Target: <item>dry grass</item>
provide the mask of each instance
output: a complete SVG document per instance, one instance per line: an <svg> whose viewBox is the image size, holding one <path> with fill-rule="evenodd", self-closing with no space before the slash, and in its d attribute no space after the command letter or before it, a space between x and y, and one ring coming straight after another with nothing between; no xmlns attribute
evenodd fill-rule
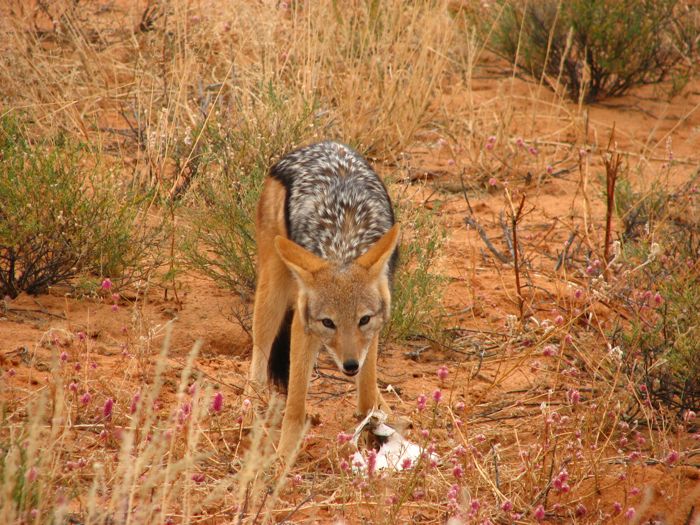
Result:
<svg viewBox="0 0 700 525"><path fill-rule="evenodd" d="M107 357L96 334L49 328L33 348L1 355L0 523L294 523L344 521L375 523L534 523L642 522L651 518L689 524L697 501L698 429L689 404L676 411L645 396L649 386L640 384L638 356L623 341L631 326L647 326L662 315L649 265L658 264L681 281L697 275L697 254L690 249L663 263L654 245L680 215L689 232L698 226L697 205L669 181L690 179L684 159L672 159L653 129L641 145L617 125L616 140L605 152L613 123L596 122L583 104L571 105L536 82L519 89L514 78L485 85L484 76L502 75L462 18L458 1L224 2L165 2L86 4L71 2L16 3L0 8L2 110L27 120L38 137L64 130L122 169L125 178L152 198L151 212L170 221L174 233L165 249L172 264L164 285L176 289L183 258L177 242L195 212L207 214L208 197L201 188L258 177L283 149L321 137L337 137L360 148L393 178L391 189L412 218L431 211L448 233L439 270L450 278L441 335L392 345L384 366L400 372L390 401L413 423L407 437L438 454L439 463L426 456L404 473L353 472L350 447L327 425L312 429L293 468L284 471L275 461L273 443L281 405L272 399L266 412L256 416L242 393L244 370L220 379L194 347L188 355L170 348L170 329L146 324L151 282L139 290L120 290L119 307L129 304L132 322L110 345L124 351ZM663 177L664 190L678 206L643 224L644 237L624 252L608 237L626 219L612 214L613 199L601 199L603 164L618 152L624 157L614 178L636 183L635 206L659 188L643 189L646 181ZM350 412L338 398L353 391L320 365L311 398L338 411ZM482 226L483 238L463 229L464 215ZM97 291L92 300L110 303L110 295ZM3 300L0 313L10 315L13 305ZM550 211L564 195L570 206ZM425 177L422 157L433 171Z"/></svg>

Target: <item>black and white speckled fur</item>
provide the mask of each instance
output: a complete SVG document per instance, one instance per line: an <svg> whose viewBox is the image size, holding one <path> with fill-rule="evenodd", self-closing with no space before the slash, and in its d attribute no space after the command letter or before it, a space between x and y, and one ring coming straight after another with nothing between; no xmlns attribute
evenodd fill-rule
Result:
<svg viewBox="0 0 700 525"><path fill-rule="evenodd" d="M288 237L301 246L324 259L343 265L348 264L361 255L394 225L393 208L385 186L364 158L350 147L336 142L327 141L300 148L286 155L270 170L270 176L280 181L286 188L285 217ZM392 257L391 274L396 257Z"/></svg>

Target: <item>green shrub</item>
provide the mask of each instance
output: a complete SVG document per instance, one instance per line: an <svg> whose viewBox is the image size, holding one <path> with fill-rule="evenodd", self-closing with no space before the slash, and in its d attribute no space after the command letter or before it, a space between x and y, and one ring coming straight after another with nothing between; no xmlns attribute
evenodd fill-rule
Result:
<svg viewBox="0 0 700 525"><path fill-rule="evenodd" d="M210 277L216 282L246 299L251 298L255 284L255 224L256 206L266 174L278 156L311 139L314 133L314 105L308 102L296 108L269 84L262 91L258 98L237 99L232 112L233 122L224 122L221 115L202 130L201 149L198 172L208 174L194 183L190 191L190 211L192 227L184 242L186 264Z"/></svg>
<svg viewBox="0 0 700 525"><path fill-rule="evenodd" d="M623 210L623 217L646 216L648 221L644 223L645 236L638 230L632 239L624 244L623 257L632 268L625 277L626 287L623 296L629 307L629 322L619 328L619 332L627 371L637 384L644 386L640 397L678 411L700 410L700 301L700 275L698 264L700 253L700 193L697 186L700 173L672 194L655 188L650 194L627 200L634 206Z"/></svg>
<svg viewBox="0 0 700 525"><path fill-rule="evenodd" d="M105 174L94 158L89 157L86 151L62 136L35 143L30 142L18 121L5 116L0 123L0 293L14 297L24 291L32 294L44 292L49 286L67 282L78 275L85 273L116 278L138 270L146 254L145 245L152 245L151 238L145 244L137 238L147 230L136 226L143 208L138 201L129 197L122 183L112 173Z"/></svg>
<svg viewBox="0 0 700 525"><path fill-rule="evenodd" d="M396 204L397 220L403 224L402 242L399 251L399 264L394 277L392 301L392 316L385 335L390 339L399 340L424 335L435 336L441 325L443 308L442 300L445 278L435 271L435 266L447 232L437 224L436 217L430 212L399 201Z"/></svg>
<svg viewBox="0 0 700 525"><path fill-rule="evenodd" d="M503 0L492 36L492 43L495 49L538 79L545 75L551 83L560 78L572 99L590 102L606 97L621 95L635 85L659 82L667 76L682 57L681 50L673 46L674 16L686 16L681 10L681 0L573 0L566 2L555 0L540 0L528 3Z"/></svg>
<svg viewBox="0 0 700 525"><path fill-rule="evenodd" d="M659 183L655 183L651 190L643 194L636 192L627 178L622 178L617 181L615 192L615 210L624 228L622 235L624 241L633 241L644 237L648 231L649 225L655 223L664 217L667 212L667 206L671 196L666 192L662 190Z"/></svg>

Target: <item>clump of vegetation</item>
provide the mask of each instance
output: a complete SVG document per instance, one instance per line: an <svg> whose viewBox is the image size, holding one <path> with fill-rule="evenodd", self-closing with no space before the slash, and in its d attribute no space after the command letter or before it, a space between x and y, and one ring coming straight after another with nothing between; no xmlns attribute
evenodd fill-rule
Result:
<svg viewBox="0 0 700 525"><path fill-rule="evenodd" d="M102 172L95 159L89 157L86 150L62 135L32 143L19 121L5 116L0 123L0 293L14 297L25 291L32 294L44 292L49 286L68 282L82 273L117 278L138 269L147 252L145 248L150 242L138 237L146 230L138 226L144 210L142 202L129 196L124 184L111 174Z"/></svg>
<svg viewBox="0 0 700 525"><path fill-rule="evenodd" d="M315 106L309 102L296 107L269 84L257 98L239 99L230 114L232 121L226 123L222 114L217 121L208 123L201 131L202 135L197 171L207 174L193 182L190 192L192 227L183 244L186 261L191 266L244 298L252 298L255 284L255 226L256 206L266 174L276 159L294 147L312 139L315 134L314 121Z"/></svg>
<svg viewBox="0 0 700 525"><path fill-rule="evenodd" d="M690 16L684 11L685 2L678 0L627 0L621 1L599 0L575 0L568 2L549 0L525 4L504 0L500 4L491 41L497 51L538 79L542 78L553 87L563 83L572 99L592 102L602 98L620 95L636 85L654 83L664 80L683 57L683 50L673 45L677 27L676 16Z"/></svg>
<svg viewBox="0 0 700 525"><path fill-rule="evenodd" d="M700 281L698 269L698 258L700 254L700 194L697 184L699 173L676 191L671 193L655 187L646 194L628 190L617 204L627 231L635 233L624 246L624 254L635 270L630 272L627 293L627 302L632 314L628 326L621 329L620 337L629 373L642 388L641 396L646 402L661 405L681 413L700 410L700 309Z"/></svg>
<svg viewBox="0 0 700 525"><path fill-rule="evenodd" d="M394 278L392 300L392 311L391 320L387 328L387 337L397 340L423 335L435 336L441 326L442 300L445 282L445 278L436 271L435 265L441 253L441 248L446 237L446 231L440 227L434 214L397 201L397 219L403 224L412 226L412 230L405 229L399 251L399 263Z"/></svg>

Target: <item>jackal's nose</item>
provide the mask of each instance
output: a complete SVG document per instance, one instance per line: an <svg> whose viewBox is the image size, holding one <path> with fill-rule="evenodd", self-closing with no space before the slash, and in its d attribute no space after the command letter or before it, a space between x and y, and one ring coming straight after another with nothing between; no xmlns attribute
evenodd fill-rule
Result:
<svg viewBox="0 0 700 525"><path fill-rule="evenodd" d="M357 374L359 370L359 364L357 360L353 359L348 359L343 364L343 372L349 376L353 376Z"/></svg>

